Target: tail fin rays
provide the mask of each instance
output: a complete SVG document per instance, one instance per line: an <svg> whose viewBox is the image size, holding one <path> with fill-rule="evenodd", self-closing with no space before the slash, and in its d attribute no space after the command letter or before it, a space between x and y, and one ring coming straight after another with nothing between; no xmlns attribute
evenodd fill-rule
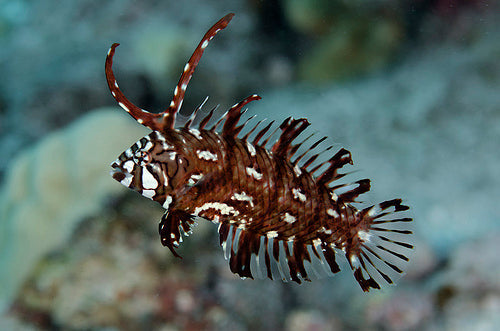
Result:
<svg viewBox="0 0 500 331"><path fill-rule="evenodd" d="M407 206L403 205L401 199L392 199L359 211L361 229L357 233L353 239L353 243L354 247L349 248L346 253L351 268L354 272L354 276L364 291L368 291L372 288L380 288L380 283L393 284L395 280L402 275L409 259L408 257L414 245L410 244L412 231L407 229L407 223L413 220L406 217L402 218L380 219L380 218L393 213L408 210Z"/></svg>

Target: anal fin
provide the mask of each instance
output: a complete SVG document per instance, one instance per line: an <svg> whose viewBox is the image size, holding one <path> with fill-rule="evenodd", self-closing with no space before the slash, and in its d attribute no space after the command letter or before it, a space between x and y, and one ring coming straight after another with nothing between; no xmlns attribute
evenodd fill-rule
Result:
<svg viewBox="0 0 500 331"><path fill-rule="evenodd" d="M229 261L231 271L243 278L259 278L280 279L286 282L293 281L299 284L305 281L309 281L313 278L319 278L332 275L341 270L335 261L336 252L326 243L317 243L317 248L312 244L306 244L298 240L290 240L259 234L227 222L220 222L219 226L220 244L223 248L225 256Z"/></svg>

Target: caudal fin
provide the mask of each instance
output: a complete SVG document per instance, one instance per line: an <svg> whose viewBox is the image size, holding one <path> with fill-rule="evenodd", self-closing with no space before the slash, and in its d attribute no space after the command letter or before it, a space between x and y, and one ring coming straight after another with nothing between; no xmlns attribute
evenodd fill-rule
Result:
<svg viewBox="0 0 500 331"><path fill-rule="evenodd" d="M352 240L353 245L345 252L350 266L354 272L354 276L360 285L362 289L366 292L373 288L380 289L380 284L391 284L404 273L404 270L409 259L408 257L414 246L410 243L412 231L408 229L408 224L413 219L406 217L395 217L394 213L408 210L409 206L403 205L401 199L393 199L369 207L359 211L361 220L360 225L360 229Z"/></svg>

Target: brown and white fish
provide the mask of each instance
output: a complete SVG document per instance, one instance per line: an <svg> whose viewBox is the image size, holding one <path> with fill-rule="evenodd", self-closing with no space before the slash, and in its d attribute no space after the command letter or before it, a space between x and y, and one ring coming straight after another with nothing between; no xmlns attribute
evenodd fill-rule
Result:
<svg viewBox="0 0 500 331"><path fill-rule="evenodd" d="M353 205L359 195L370 190L370 182L367 178L346 185L338 182L345 174L338 171L346 164L352 164L350 152L343 148L323 163L317 161L319 153L311 153L325 138L311 144L304 153L297 153L304 141L296 143L297 137L311 124L305 119L286 118L279 127L280 135L276 140L270 141L272 134L267 134L273 123L257 130L262 121L249 130L248 121L241 123L242 108L250 102L261 98L253 94L230 108L224 116L209 127L214 110L208 113L195 129L191 127L199 107L182 127L176 128L176 118L181 107L187 86L205 49L214 36L228 25L234 14L228 14L209 29L185 66L168 109L161 113L151 113L132 104L120 90L112 70L112 63L117 44L113 44L107 55L105 69L108 86L119 105L141 124L153 130L150 134L142 138L119 156L111 165L113 178L126 186L159 203L167 210L158 226L162 244L178 256L174 249L190 233L197 217L217 223L219 227L220 241L232 272L244 277L278 278L297 282L340 272L337 257L345 258L362 290L378 289L381 283L392 284L394 278L403 272L402 266L408 262L408 254L413 247L408 241L411 233L405 226L412 218L393 216L409 209L400 199L389 200L360 209Z"/></svg>

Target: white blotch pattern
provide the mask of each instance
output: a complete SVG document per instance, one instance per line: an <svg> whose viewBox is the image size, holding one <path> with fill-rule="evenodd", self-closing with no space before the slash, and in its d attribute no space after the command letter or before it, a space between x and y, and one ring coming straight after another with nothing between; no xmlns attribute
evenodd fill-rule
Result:
<svg viewBox="0 0 500 331"><path fill-rule="evenodd" d="M217 161L218 159L217 155L212 153L209 151L204 151L198 150L197 152L198 158L207 160L208 161Z"/></svg>
<svg viewBox="0 0 500 331"><path fill-rule="evenodd" d="M130 160L126 161L123 165L123 167L127 172L131 173L133 171L134 167L134 162Z"/></svg>
<svg viewBox="0 0 500 331"><path fill-rule="evenodd" d="M234 194L231 198L232 200L243 201L248 201L250 206L250 207L254 208L253 197L249 196L244 192L240 192L242 193L234 193Z"/></svg>
<svg viewBox="0 0 500 331"><path fill-rule="evenodd" d="M306 200L306 196L302 193L300 189L294 189L296 188L292 189L292 192L294 196L294 198L300 200L301 202L305 202Z"/></svg>
<svg viewBox="0 0 500 331"><path fill-rule="evenodd" d="M296 218L287 212L287 214L286 212L282 218L282 220L290 224L294 223L296 220Z"/></svg>
<svg viewBox="0 0 500 331"><path fill-rule="evenodd" d="M256 156L256 150L254 146L249 142L248 141L246 142L247 148L249 152L252 157Z"/></svg>
<svg viewBox="0 0 500 331"><path fill-rule="evenodd" d="M145 189L142 192L142 194L143 196L148 198L151 199L155 196L156 192L155 190Z"/></svg>
<svg viewBox="0 0 500 331"><path fill-rule="evenodd" d="M126 112L130 112L130 111L122 102L118 102L119 106L125 110Z"/></svg>
<svg viewBox="0 0 500 331"><path fill-rule="evenodd" d="M267 232L267 238L276 238L278 236L278 232L273 230L274 231L271 231Z"/></svg>
<svg viewBox="0 0 500 331"><path fill-rule="evenodd" d="M372 234L363 230L359 230L357 234L359 239L360 239L364 242L370 242L371 240Z"/></svg>
<svg viewBox="0 0 500 331"><path fill-rule="evenodd" d="M170 205L171 204L173 200L171 196L166 196L166 199L163 205L163 209L164 208L168 210Z"/></svg>
<svg viewBox="0 0 500 331"><path fill-rule="evenodd" d="M297 166L299 165L295 165L293 169L297 177L299 177L302 173L301 169Z"/></svg>
<svg viewBox="0 0 500 331"><path fill-rule="evenodd" d="M148 150L148 151L153 147L153 143L152 142L148 140L143 149ZM149 137L148 138L149 140Z"/></svg>
<svg viewBox="0 0 500 331"><path fill-rule="evenodd" d="M216 202L210 202L206 203L200 207L196 207L194 213L194 215L198 216L200 212L210 209L215 209L219 211L222 215L231 215L235 216L239 215L239 210L238 212L235 208L224 203Z"/></svg>
<svg viewBox="0 0 500 331"><path fill-rule="evenodd" d="M153 175L149 172L147 168L144 167L142 170L142 185L144 189L153 190L157 188L158 186L158 182Z"/></svg>
<svg viewBox="0 0 500 331"><path fill-rule="evenodd" d="M260 173L255 170L254 168L246 167L246 171L247 175L248 175L256 179L257 180L261 180L263 176L264 175Z"/></svg>
<svg viewBox="0 0 500 331"><path fill-rule="evenodd" d="M201 49L205 49L208 45L209 41L208 43L208 40L204 40L201 46Z"/></svg>
<svg viewBox="0 0 500 331"><path fill-rule="evenodd" d="M195 174L191 175L191 176L188 181L188 184L193 185L203 177L203 175L201 174Z"/></svg>
<svg viewBox="0 0 500 331"><path fill-rule="evenodd" d="M125 173L125 177L120 183L125 186L127 187L131 184L133 177L133 176L127 173Z"/></svg>
<svg viewBox="0 0 500 331"><path fill-rule="evenodd" d="M197 139L202 140L202 137L199 130L195 129L190 129L189 132L194 135Z"/></svg>
<svg viewBox="0 0 500 331"><path fill-rule="evenodd" d="M327 209L327 214L333 217L338 218L339 216L338 212L336 210L332 209Z"/></svg>

